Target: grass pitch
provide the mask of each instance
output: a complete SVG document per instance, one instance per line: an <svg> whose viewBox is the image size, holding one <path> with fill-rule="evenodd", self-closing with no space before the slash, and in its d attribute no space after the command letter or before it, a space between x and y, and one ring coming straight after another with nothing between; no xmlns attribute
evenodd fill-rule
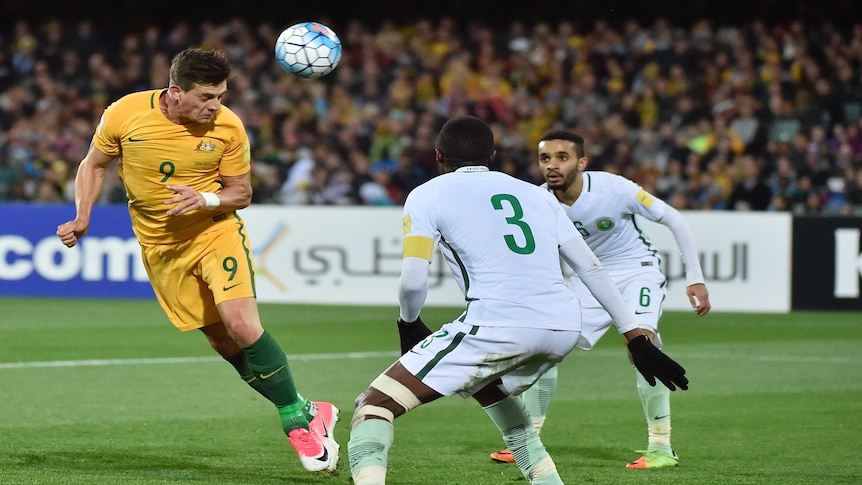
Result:
<svg viewBox="0 0 862 485"><path fill-rule="evenodd" d="M313 399L332 401L343 410L335 433L342 446L338 473L315 476L304 471L282 434L275 408L240 381L231 367L212 352L199 332L183 334L173 329L154 301L30 299L0 299L0 484L350 484L346 448L353 399L397 356L396 307L260 306L264 324L284 347L301 393ZM673 444L682 461L678 468L652 471L623 468L646 444L646 427L621 339L609 333L592 352L575 351L561 366L559 385L542 437L566 483L617 484L862 484L862 470L855 457L862 445L862 319L858 313L797 313L787 315L711 314L701 319L687 313L666 313L661 326L667 352L687 367L691 390L673 394ZM525 484L516 466L492 463L487 455L503 446L499 433L474 401L452 397L421 407L396 421L396 441L390 455L389 484ZM422 318L432 327L457 316L460 310L428 308Z"/></svg>

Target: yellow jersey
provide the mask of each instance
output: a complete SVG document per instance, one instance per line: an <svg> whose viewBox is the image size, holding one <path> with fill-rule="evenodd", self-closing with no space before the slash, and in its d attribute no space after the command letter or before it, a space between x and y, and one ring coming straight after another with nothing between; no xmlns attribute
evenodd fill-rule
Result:
<svg viewBox="0 0 862 485"><path fill-rule="evenodd" d="M214 224L227 219L224 212L209 210L197 210L178 216L166 215L170 207L164 202L174 196L165 186L182 184L200 192L217 192L221 189L220 176L240 176L250 171L250 145L243 123L236 114L223 105L211 123L203 125L178 125L167 119L160 109L159 98L166 89L139 92L126 95L110 105L103 114L93 139L94 146L105 154L119 156L119 175L126 189L133 230L141 242L153 244L170 243L188 240L211 229Z"/></svg>

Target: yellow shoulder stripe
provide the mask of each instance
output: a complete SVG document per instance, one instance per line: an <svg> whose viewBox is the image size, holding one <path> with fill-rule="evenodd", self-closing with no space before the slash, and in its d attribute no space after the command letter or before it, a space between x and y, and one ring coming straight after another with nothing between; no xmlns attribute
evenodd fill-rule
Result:
<svg viewBox="0 0 862 485"><path fill-rule="evenodd" d="M645 190L641 189L636 196L636 198L640 203L648 208L652 206L653 202L653 198Z"/></svg>
<svg viewBox="0 0 862 485"><path fill-rule="evenodd" d="M430 261L434 245L434 241L433 239L421 236L409 236L404 238L402 256L403 258L412 257L418 257Z"/></svg>

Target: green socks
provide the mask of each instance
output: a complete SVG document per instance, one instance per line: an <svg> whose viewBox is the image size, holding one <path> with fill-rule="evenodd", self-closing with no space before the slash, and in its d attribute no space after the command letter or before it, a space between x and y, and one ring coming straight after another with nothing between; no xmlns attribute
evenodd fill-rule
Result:
<svg viewBox="0 0 862 485"><path fill-rule="evenodd" d="M308 428L311 403L298 394L286 357L281 347L269 333L265 331L260 338L249 346L243 349L248 361L248 367L254 380L250 382L246 379L253 388L258 389L253 383L257 383L260 388L259 392L265 396L278 408L283 428L286 433L296 428Z"/></svg>
<svg viewBox="0 0 862 485"><path fill-rule="evenodd" d="M314 415L311 411L313 403L305 399L301 395L297 394L298 398L298 402L285 406L277 407L282 423L283 430L286 434L295 429L302 428L308 429L310 422Z"/></svg>
<svg viewBox="0 0 862 485"><path fill-rule="evenodd" d="M248 359L245 351L241 350L238 353L230 357L225 357L225 360L231 364L239 374L242 379L252 388L268 400L272 401L266 393L260 383L260 382L251 370L249 366Z"/></svg>

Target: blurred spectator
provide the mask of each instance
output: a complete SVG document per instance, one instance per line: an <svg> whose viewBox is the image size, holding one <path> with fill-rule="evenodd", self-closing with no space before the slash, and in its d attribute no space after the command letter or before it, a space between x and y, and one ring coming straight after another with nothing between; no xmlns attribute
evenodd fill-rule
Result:
<svg viewBox="0 0 862 485"><path fill-rule="evenodd" d="M846 209L842 212L846 215L862 216L862 169L858 168L849 169L847 173L845 190L846 194Z"/></svg>
<svg viewBox="0 0 862 485"><path fill-rule="evenodd" d="M431 178L426 172L422 162L419 159L420 155L414 149L409 149L402 152L398 158L397 165L392 174L391 181L400 194L399 199L395 202L402 204L411 190Z"/></svg>
<svg viewBox="0 0 862 485"><path fill-rule="evenodd" d="M738 97L735 106L735 112L731 121L729 127L736 135L743 146L746 152L758 154L763 152L766 142L765 123L757 115L757 103L754 97L749 94L745 94Z"/></svg>
<svg viewBox="0 0 862 485"><path fill-rule="evenodd" d="M361 184L358 191L361 202L367 205L384 206L388 206L395 205L397 201L401 199L401 193L392 183L392 178L390 169L385 167L379 167L371 170L371 177Z"/></svg>
<svg viewBox="0 0 862 485"><path fill-rule="evenodd" d="M312 176L315 166L315 161L312 157L312 151L304 147L297 150L297 159L290 164L286 179L281 187L279 200L282 204L299 205L310 204L309 192L312 185Z"/></svg>
<svg viewBox="0 0 862 485"><path fill-rule="evenodd" d="M772 192L769 187L763 181L761 177L761 169L757 160L750 156L746 156L741 159L740 176L733 188L728 203L728 208L732 210L749 210L762 211L767 210L772 199Z"/></svg>

